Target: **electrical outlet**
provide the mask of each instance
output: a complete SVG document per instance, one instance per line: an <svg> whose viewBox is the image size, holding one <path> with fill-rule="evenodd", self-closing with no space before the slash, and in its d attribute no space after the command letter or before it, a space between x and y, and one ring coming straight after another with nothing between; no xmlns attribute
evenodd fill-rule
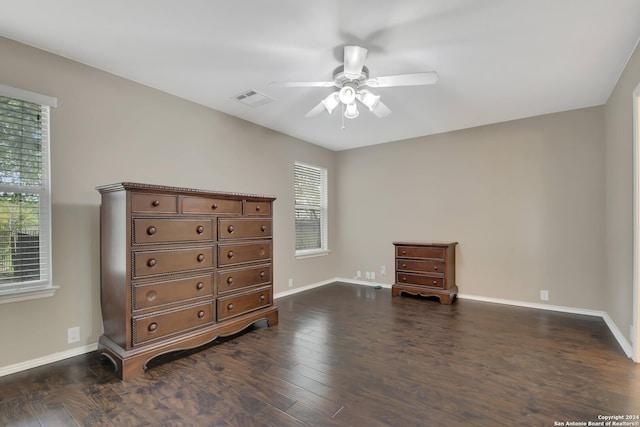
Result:
<svg viewBox="0 0 640 427"><path fill-rule="evenodd" d="M369 280L371 279L370 274L371 273L367 271L366 273L365 271L365 277L368 281Z"/></svg>
<svg viewBox="0 0 640 427"><path fill-rule="evenodd" d="M291 288L293 287L293 279L291 278L289 278L288 283L288 287Z"/></svg>
<svg viewBox="0 0 640 427"><path fill-rule="evenodd" d="M68 328L68 344L74 343L80 341L80 328L81 327L78 326L74 327Z"/></svg>
<svg viewBox="0 0 640 427"><path fill-rule="evenodd" d="M356 273L356 278L359 279L360 279L362 275L361 276L361 272L359 269Z"/></svg>
<svg viewBox="0 0 640 427"><path fill-rule="evenodd" d="M375 280L376 276L375 271L372 271L370 274L370 276L371 280Z"/></svg>
<svg viewBox="0 0 640 427"><path fill-rule="evenodd" d="M543 301L548 301L549 299L549 291L547 290L541 290L540 293L540 300Z"/></svg>
<svg viewBox="0 0 640 427"><path fill-rule="evenodd" d="M386 265L385 267L384 265L380 267L380 275L382 276L386 276Z"/></svg>

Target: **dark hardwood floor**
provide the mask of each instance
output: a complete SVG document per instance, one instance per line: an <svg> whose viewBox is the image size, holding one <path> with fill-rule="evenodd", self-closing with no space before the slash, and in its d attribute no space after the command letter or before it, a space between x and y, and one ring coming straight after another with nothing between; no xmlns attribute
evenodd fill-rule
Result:
<svg viewBox="0 0 640 427"><path fill-rule="evenodd" d="M280 313L280 324L271 328L257 327L231 338L223 338L199 351L191 351L154 360L143 377L125 382L116 379L111 365L99 362L96 352L0 378L0 426L13 426L323 426L552 426L569 421L598 421L602 415L640 415L640 367L624 355L602 319L590 317L461 300L448 307L432 300L404 296L392 299L389 290L346 284L334 284L276 300Z"/></svg>

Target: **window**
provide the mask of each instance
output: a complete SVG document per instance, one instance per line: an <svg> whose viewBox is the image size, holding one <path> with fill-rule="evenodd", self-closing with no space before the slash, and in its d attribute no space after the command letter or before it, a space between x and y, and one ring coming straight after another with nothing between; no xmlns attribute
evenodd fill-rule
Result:
<svg viewBox="0 0 640 427"><path fill-rule="evenodd" d="M49 168L49 107L55 105L56 99L0 85L0 302L8 302L53 295L55 289L51 283L50 203Z"/></svg>
<svg viewBox="0 0 640 427"><path fill-rule="evenodd" d="M328 246L327 237L328 233L327 186L327 170L322 168L302 163L296 162L294 168L295 208L296 252L297 256L328 254Z"/></svg>

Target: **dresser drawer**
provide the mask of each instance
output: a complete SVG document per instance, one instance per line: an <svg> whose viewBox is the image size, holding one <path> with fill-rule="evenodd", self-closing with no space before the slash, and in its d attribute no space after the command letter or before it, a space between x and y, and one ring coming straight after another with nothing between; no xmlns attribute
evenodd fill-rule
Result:
<svg viewBox="0 0 640 427"><path fill-rule="evenodd" d="M247 287L271 283L271 265L263 265L263 266L240 269L228 270L218 270L216 274L216 282L217 290L219 294Z"/></svg>
<svg viewBox="0 0 640 427"><path fill-rule="evenodd" d="M187 330L213 323L214 319L214 309L212 303L205 303L176 310L159 313L153 315L136 317L132 318L132 345L135 345L177 333L182 333Z"/></svg>
<svg viewBox="0 0 640 427"><path fill-rule="evenodd" d="M240 244L222 244L218 246L218 266L225 266L244 263L253 262L265 261L270 259L272 250L271 241L263 241L265 242L260 242Z"/></svg>
<svg viewBox="0 0 640 427"><path fill-rule="evenodd" d="M190 197L186 196L181 198L181 213L208 214L242 214L242 200L232 200L201 197Z"/></svg>
<svg viewBox="0 0 640 427"><path fill-rule="evenodd" d="M131 212L150 213L175 214L178 212L177 207L177 196L173 195L150 194L142 193L131 193Z"/></svg>
<svg viewBox="0 0 640 427"><path fill-rule="evenodd" d="M184 219L156 219L138 218L133 220L133 235L135 244L159 243L189 241L202 241L213 240L213 224L212 220L208 219L188 220Z"/></svg>
<svg viewBox="0 0 640 427"><path fill-rule="evenodd" d="M208 268L213 267L214 248L212 246L192 248L163 250L147 251L133 251L133 267L134 277L141 277L162 274L184 271Z"/></svg>
<svg viewBox="0 0 640 427"><path fill-rule="evenodd" d="M220 240L229 239L256 238L268 238L272 236L272 223L271 219L245 219L238 218L234 219L218 219L218 237Z"/></svg>
<svg viewBox="0 0 640 427"><path fill-rule="evenodd" d="M134 284L133 289L133 310L140 310L164 305L195 298L213 296L213 281L212 274L208 274L195 277L157 282L138 284Z"/></svg>
<svg viewBox="0 0 640 427"><path fill-rule="evenodd" d="M271 203L263 202L245 201L245 207L244 211L245 215L250 216L271 216Z"/></svg>
<svg viewBox="0 0 640 427"><path fill-rule="evenodd" d="M423 275L400 272L397 272L397 283L402 284L409 284L432 287L443 288L444 286L444 277L438 277Z"/></svg>
<svg viewBox="0 0 640 427"><path fill-rule="evenodd" d="M410 271L421 272L427 272L437 274L444 274L445 270L444 266L444 262L437 261L417 260L405 259L396 260L396 270Z"/></svg>
<svg viewBox="0 0 640 427"><path fill-rule="evenodd" d="M424 247L402 246L396 246L396 256L403 258L412 258L435 259L444 259L445 252L445 248L433 247Z"/></svg>
<svg viewBox="0 0 640 427"><path fill-rule="evenodd" d="M271 287L266 287L257 290L241 294L236 294L218 298L218 304L217 317L218 321L241 315L248 312L271 305Z"/></svg>

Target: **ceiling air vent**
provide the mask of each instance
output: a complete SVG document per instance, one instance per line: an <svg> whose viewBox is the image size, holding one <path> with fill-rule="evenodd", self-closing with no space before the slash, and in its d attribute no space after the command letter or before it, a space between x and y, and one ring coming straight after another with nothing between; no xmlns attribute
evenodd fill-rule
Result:
<svg viewBox="0 0 640 427"><path fill-rule="evenodd" d="M255 90L251 89L239 94L231 98L243 104L247 105L251 107L258 107L275 101L274 99L267 96Z"/></svg>

